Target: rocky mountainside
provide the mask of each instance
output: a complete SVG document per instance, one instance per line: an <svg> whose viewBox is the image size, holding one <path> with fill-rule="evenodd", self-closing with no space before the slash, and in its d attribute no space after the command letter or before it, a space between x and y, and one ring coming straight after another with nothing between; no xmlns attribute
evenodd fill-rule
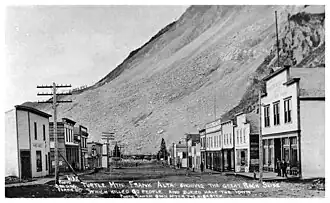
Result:
<svg viewBox="0 0 330 203"><path fill-rule="evenodd" d="M231 118L233 114L239 111L251 111L256 101L257 90L263 86L260 81L277 62L274 10L278 12L278 21L280 45L280 65L284 64L289 57L296 67L307 67L324 66L325 35L324 22L324 6L190 6L178 20L168 25L139 49L132 51L126 59L117 67L97 83L89 88L76 92L68 99L72 99L73 103L59 105L59 117L68 117L89 128L91 139L100 140L101 131L112 131L116 133L116 138L126 144L124 153L154 153L159 150L161 139L164 138L167 144L178 141L187 132L196 132L208 122L220 117L227 119ZM39 109L51 113L53 109L48 105L35 105Z"/></svg>

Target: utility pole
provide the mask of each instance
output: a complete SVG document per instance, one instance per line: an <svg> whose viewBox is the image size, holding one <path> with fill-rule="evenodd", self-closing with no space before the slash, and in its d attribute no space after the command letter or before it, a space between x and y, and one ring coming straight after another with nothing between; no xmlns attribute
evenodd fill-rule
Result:
<svg viewBox="0 0 330 203"><path fill-rule="evenodd" d="M111 133L107 132L103 132L102 134L102 138L100 139L104 139L108 142L106 143L107 149L107 167L108 171L110 171L109 168L110 170L110 165L109 160L110 156L108 155L110 155L109 151L109 147L110 143L109 142L110 140L114 140L114 133L110 132Z"/></svg>
<svg viewBox="0 0 330 203"><path fill-rule="evenodd" d="M214 90L214 120L216 120L216 93Z"/></svg>
<svg viewBox="0 0 330 203"><path fill-rule="evenodd" d="M51 99L47 101L38 101L38 103L52 103L53 113L54 123L53 127L54 139L54 145L55 167L55 184L59 183L58 182L59 176L58 178L59 172L59 156L58 147L57 128L57 105L60 103L71 103L72 101L73 100L69 100L57 101L57 96L60 95L72 95L71 91L67 92L57 93L57 88L67 88L72 86L70 85L56 85L54 81L53 84L54 85L45 85L37 86L37 88L52 88L52 93L38 93L37 96L53 96L52 101L51 100Z"/></svg>
<svg viewBox="0 0 330 203"><path fill-rule="evenodd" d="M259 181L262 182L263 174L263 154L262 137L262 118L261 114L262 110L261 97L261 90L259 90Z"/></svg>
<svg viewBox="0 0 330 203"><path fill-rule="evenodd" d="M278 67L280 67L279 60L280 60L279 55L279 46L278 31L277 16L277 11L275 11L275 17L276 31L277 45L277 61Z"/></svg>

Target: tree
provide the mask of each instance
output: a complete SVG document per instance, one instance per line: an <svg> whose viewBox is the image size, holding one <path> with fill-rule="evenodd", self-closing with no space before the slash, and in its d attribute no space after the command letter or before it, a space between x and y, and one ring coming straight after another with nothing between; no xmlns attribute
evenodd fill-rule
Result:
<svg viewBox="0 0 330 203"><path fill-rule="evenodd" d="M120 149L117 144L116 142L116 144L113 151L113 156L116 157L120 157L121 154Z"/></svg>
<svg viewBox="0 0 330 203"><path fill-rule="evenodd" d="M162 157L164 160L167 160L168 154L166 147L166 144L164 138L162 138L160 149L158 153L157 154L157 158L159 161Z"/></svg>

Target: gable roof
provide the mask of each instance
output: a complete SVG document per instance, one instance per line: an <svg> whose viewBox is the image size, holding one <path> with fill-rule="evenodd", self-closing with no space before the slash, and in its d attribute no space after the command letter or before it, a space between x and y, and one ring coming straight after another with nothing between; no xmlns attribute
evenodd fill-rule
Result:
<svg viewBox="0 0 330 203"><path fill-rule="evenodd" d="M30 112L46 118L47 118L51 117L51 115L39 110L28 106L21 105L17 105L15 106L16 110L30 111L28 112Z"/></svg>

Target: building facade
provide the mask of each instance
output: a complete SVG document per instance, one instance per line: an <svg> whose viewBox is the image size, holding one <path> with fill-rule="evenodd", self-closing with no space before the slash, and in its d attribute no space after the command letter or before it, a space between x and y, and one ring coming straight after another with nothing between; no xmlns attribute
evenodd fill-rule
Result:
<svg viewBox="0 0 330 203"><path fill-rule="evenodd" d="M59 171L62 172L66 171L70 171L70 167L68 166L67 161L75 170L79 170L80 161L79 148L79 140L77 136L74 136L74 126L76 122L70 119L66 118L62 118L62 120L57 123L57 136L58 148L59 156L58 154L59 166ZM50 136L51 156L51 160L52 164L51 171L53 174L55 171L55 146L54 133L53 129L54 127L54 123L50 121L50 130L49 132Z"/></svg>
<svg viewBox="0 0 330 203"><path fill-rule="evenodd" d="M187 149L188 155L188 167L193 170L195 170L199 168L200 164L200 135L198 134L187 134L186 136L188 151Z"/></svg>
<svg viewBox="0 0 330 203"><path fill-rule="evenodd" d="M221 124L221 120L219 119L217 120L209 123L205 125L206 141L206 168L209 169L217 171L222 171L223 169L223 160L222 155L223 157L222 150L222 139Z"/></svg>
<svg viewBox="0 0 330 203"><path fill-rule="evenodd" d="M325 104L324 81L324 68L297 68L283 67L264 78L266 85L266 92L262 98L263 109L262 112L262 126L263 148L264 158L263 162L265 170L274 171L277 158L280 160L284 159L288 164L287 172L292 175L299 175L305 177L324 177L324 136L325 132L324 127L324 111Z"/></svg>
<svg viewBox="0 0 330 203"><path fill-rule="evenodd" d="M49 118L51 115L30 107L18 105L12 110L5 113L5 176L15 176L21 178L19 179L26 178L41 177L49 174L50 159L49 161L50 154L49 131Z"/></svg>
<svg viewBox="0 0 330 203"><path fill-rule="evenodd" d="M224 166L223 164L224 171L230 171L234 170L234 163L235 165L234 158L235 158L234 155L234 122L233 120L231 120L221 123L222 135L222 142L223 156L223 160Z"/></svg>
<svg viewBox="0 0 330 203"><path fill-rule="evenodd" d="M102 166L102 160L103 148L103 144L98 142L93 141L91 142L87 142L88 152L88 159L89 167L92 168L101 168Z"/></svg>
<svg viewBox="0 0 330 203"><path fill-rule="evenodd" d="M236 126L234 127L235 147L235 172L252 172L258 169L259 163L258 165L259 157L259 145L258 122L259 115L252 112L253 113L246 114L240 113L236 115Z"/></svg>
<svg viewBox="0 0 330 203"><path fill-rule="evenodd" d="M87 145L88 133L88 129L85 127L81 125L77 126L79 127L74 127L74 137L78 140L79 146L78 145L79 159L79 164L78 169L81 170L85 170L88 166L88 150Z"/></svg>

